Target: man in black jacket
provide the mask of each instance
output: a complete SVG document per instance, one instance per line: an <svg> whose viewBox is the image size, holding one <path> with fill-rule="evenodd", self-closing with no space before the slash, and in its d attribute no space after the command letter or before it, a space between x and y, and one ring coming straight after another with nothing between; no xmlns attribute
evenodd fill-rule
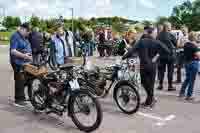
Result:
<svg viewBox="0 0 200 133"><path fill-rule="evenodd" d="M164 28L162 32L161 31L157 38L159 40L163 43L164 43L167 48L168 46L168 50L169 48L171 52L170 53L172 54L169 54L163 51L160 55L158 68L159 78L159 83L158 90L162 90L163 88L163 83L166 67L167 65L168 75L168 91L172 91L176 90L173 86L172 84L173 80L174 65L175 61L175 52L177 44L177 41L174 35L170 33L171 29L171 24L167 22L167 23L164 24Z"/></svg>
<svg viewBox="0 0 200 133"><path fill-rule="evenodd" d="M169 54L170 52L169 50L164 44L157 40L155 40L156 36L156 32L153 28L149 28L148 31L149 31L148 34L149 37L144 39L139 40L134 47L125 54L122 58L123 60L130 57L135 53L138 53L140 60L140 65L141 69L140 72L141 76L141 80L142 84L145 89L147 93L147 98L145 102L144 104L143 102L143 106L153 106L155 102L154 95L154 87L156 71L156 61L158 57L158 54L162 51L164 51Z"/></svg>

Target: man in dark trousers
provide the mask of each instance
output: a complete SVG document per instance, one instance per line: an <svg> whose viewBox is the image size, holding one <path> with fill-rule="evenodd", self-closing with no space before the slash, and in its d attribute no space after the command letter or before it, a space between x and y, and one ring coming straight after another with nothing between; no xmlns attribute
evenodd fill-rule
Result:
<svg viewBox="0 0 200 133"><path fill-rule="evenodd" d="M104 57L105 55L105 43L106 39L105 41L105 35L104 30L101 30L99 34L99 43L100 45L98 47L98 51L100 55L100 57Z"/></svg>
<svg viewBox="0 0 200 133"><path fill-rule="evenodd" d="M12 35L10 41L10 62L14 72L15 88L15 98L14 105L20 107L22 107L26 105L27 104L26 101L24 91L24 81L25 81L23 72L23 66L24 64L32 62L32 58L31 53L32 51L29 43L26 38L29 34L30 30L29 24L25 23L20 26L19 30Z"/></svg>
<svg viewBox="0 0 200 133"><path fill-rule="evenodd" d="M123 60L132 56L134 53L138 53L140 60L140 65L141 69L140 71L141 77L141 81L143 86L147 93L147 98L145 102L145 103L141 104L145 107L148 106L152 107L155 103L154 92L154 87L156 71L156 61L158 57L158 54L162 51L164 51L169 54L170 52L169 50L164 44L157 40L155 40L156 36L156 31L153 29L155 28L149 28L147 33L149 37L139 40L134 47L125 54L122 58Z"/></svg>
<svg viewBox="0 0 200 133"><path fill-rule="evenodd" d="M174 35L170 33L171 29L171 24L167 22L164 24L163 31L158 35L157 39L164 43L167 48L170 49L170 53L172 54L169 54L163 51L164 52L161 52L159 59L158 69L159 77L159 85L157 89L160 90L164 89L163 88L163 84L166 68L167 65L168 75L168 91L174 91L176 90L173 86L172 84L173 82L174 63L175 63L175 52L177 44L177 41Z"/></svg>

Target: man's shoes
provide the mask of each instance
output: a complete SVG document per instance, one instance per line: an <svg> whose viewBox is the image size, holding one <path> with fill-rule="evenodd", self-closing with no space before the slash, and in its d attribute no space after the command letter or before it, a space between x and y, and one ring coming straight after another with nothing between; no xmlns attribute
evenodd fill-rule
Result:
<svg viewBox="0 0 200 133"><path fill-rule="evenodd" d="M180 84L183 82L181 80L178 80L173 83Z"/></svg>
<svg viewBox="0 0 200 133"><path fill-rule="evenodd" d="M157 99L154 98L152 102L149 106L151 107L149 108L153 108L157 102Z"/></svg>
<svg viewBox="0 0 200 133"><path fill-rule="evenodd" d="M180 98L186 97L185 96L185 94L180 93L178 96Z"/></svg>
<svg viewBox="0 0 200 133"><path fill-rule="evenodd" d="M24 101L19 101L21 102L14 102L14 104L13 105L17 107L24 107L28 105L28 102Z"/></svg>
<svg viewBox="0 0 200 133"><path fill-rule="evenodd" d="M176 91L176 88L172 87L170 87L169 86L168 91Z"/></svg>
<svg viewBox="0 0 200 133"><path fill-rule="evenodd" d="M158 90L163 90L163 88L160 84L157 89Z"/></svg>
<svg viewBox="0 0 200 133"><path fill-rule="evenodd" d="M145 103L145 102L140 105L141 108L147 108L148 107L153 108L157 102L157 99L154 98L151 104L149 104Z"/></svg>
<svg viewBox="0 0 200 133"><path fill-rule="evenodd" d="M186 97L185 100L188 101L194 101L196 99L193 97Z"/></svg>

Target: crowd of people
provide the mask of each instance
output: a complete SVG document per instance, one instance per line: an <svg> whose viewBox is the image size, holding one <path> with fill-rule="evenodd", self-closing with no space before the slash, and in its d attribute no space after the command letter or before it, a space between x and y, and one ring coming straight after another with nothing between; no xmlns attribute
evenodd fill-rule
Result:
<svg viewBox="0 0 200 133"><path fill-rule="evenodd" d="M179 96L181 98L186 97L185 100L194 100L193 94L193 90L196 77L199 68L200 50L197 43L197 35L194 31L188 32L188 28L185 26L182 27L182 34L177 39L171 32L172 27L170 23L166 22L162 27L160 26L159 30L155 31L154 27L145 27L145 31L140 40L135 43L130 51L124 55L122 59L132 56L131 55L137 52L140 59L140 65L142 69L140 71L141 78L141 82L148 95L146 101L141 105L145 106L153 106L156 102L154 97L154 93L155 75L157 74L158 79L159 83L158 90L163 90L163 83L165 75L166 69L167 67L168 87L168 91L174 91L177 89L173 85L173 80L175 65L177 60L177 83L181 83L181 71L183 64L185 67L185 79L182 85ZM187 89L187 93L185 94L186 89Z"/></svg>
<svg viewBox="0 0 200 133"><path fill-rule="evenodd" d="M184 65L186 73L186 77L182 85L179 97L186 97L186 100L193 100L193 91L195 80L198 70L200 55L200 51L197 44L197 35L194 31L189 31L186 26L182 26L181 31L183 33L176 38L171 32L172 28L171 23L167 22L162 25L155 27L152 25L145 27L142 36L133 29L129 29L124 36L120 37L115 36L110 28L97 30L96 32L89 30L83 33L77 32L73 33L70 29L66 31L61 23L55 26L55 33L51 35L41 33L37 27L31 30L31 28L28 23L22 24L18 30L12 36L10 40L10 62L14 72L15 86L15 106L23 106L27 103L24 94L24 88L23 65L27 63L33 62L34 64L38 64L42 47L47 40L50 44L50 53L52 56L52 61L58 65L62 65L68 62L67 61L68 57L78 56L80 54L85 53L86 56L93 56L95 51L97 50L100 57L108 56L112 55L113 48L116 55L122 56L123 60L131 57L135 55L139 56L141 69L140 72L141 78L141 82L147 93L147 98L143 106L153 106L156 102L154 95L154 86L156 78L157 77L159 81L158 90L163 90L164 85L163 85L166 69L167 67L168 87L168 91L175 91L176 89L173 85L173 81L175 65L176 63L177 73L177 83L182 83L181 75L181 71ZM187 89L187 93L185 96L186 87Z"/></svg>

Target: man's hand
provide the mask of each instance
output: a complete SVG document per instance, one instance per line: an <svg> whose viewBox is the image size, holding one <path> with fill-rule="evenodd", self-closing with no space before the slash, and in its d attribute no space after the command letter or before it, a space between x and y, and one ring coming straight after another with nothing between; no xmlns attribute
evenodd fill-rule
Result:
<svg viewBox="0 0 200 133"><path fill-rule="evenodd" d="M160 55L158 54L155 56L154 57L152 60L153 63L156 63Z"/></svg>
<svg viewBox="0 0 200 133"><path fill-rule="evenodd" d="M32 61L32 55L29 53L25 54L20 52L15 49L12 49L11 52L11 54L16 56L16 57L30 61Z"/></svg>
<svg viewBox="0 0 200 133"><path fill-rule="evenodd" d="M33 61L32 55L29 53L27 54L25 54L24 59L28 60L29 61Z"/></svg>

